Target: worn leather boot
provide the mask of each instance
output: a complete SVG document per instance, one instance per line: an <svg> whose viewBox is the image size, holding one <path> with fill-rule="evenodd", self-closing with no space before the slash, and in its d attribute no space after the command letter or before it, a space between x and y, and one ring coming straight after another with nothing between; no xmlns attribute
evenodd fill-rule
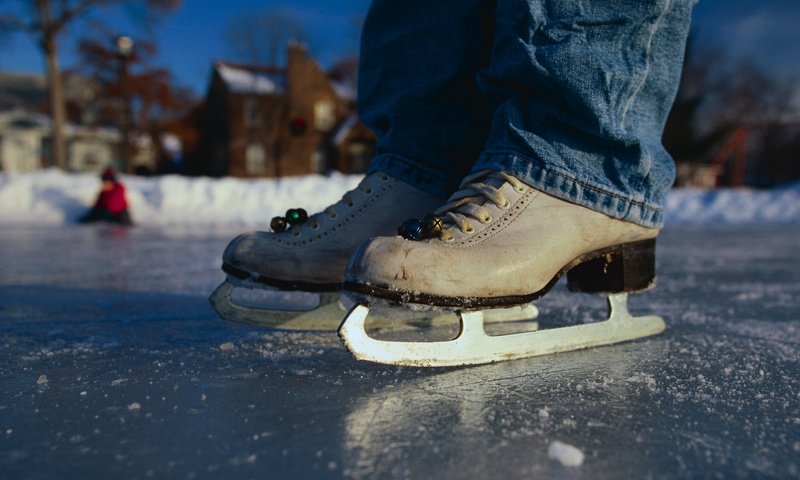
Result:
<svg viewBox="0 0 800 480"><path fill-rule="evenodd" d="M410 228L406 238L399 236L375 238L361 245L350 258L345 277L344 290L352 297L368 296L409 304L466 309L496 308L530 302L544 295L562 275L567 273L570 289L588 292L611 293L644 290L653 283L655 274L655 239L659 231L605 215L536 190L511 175L497 171L485 171L467 177L461 187L435 215L427 218L421 231Z"/></svg>
<svg viewBox="0 0 800 480"><path fill-rule="evenodd" d="M361 242L376 236L394 234L399 223L409 216L421 215L442 204L443 199L427 193L384 173L378 172L368 176L353 190L345 194L339 202L310 217L303 224L292 226L284 232L253 232L240 235L229 244L223 255L223 270L231 276L284 290L298 290L319 292L339 290L348 258Z"/></svg>

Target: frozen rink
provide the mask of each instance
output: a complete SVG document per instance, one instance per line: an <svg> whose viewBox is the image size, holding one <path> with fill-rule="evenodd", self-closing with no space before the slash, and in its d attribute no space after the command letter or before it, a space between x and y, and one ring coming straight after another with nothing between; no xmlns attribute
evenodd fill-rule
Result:
<svg viewBox="0 0 800 480"><path fill-rule="evenodd" d="M235 230L53 226L30 227L3 225L0 229L0 373L0 478L398 478L431 479L474 478L800 478L800 227L668 228L659 239L659 288L631 299L632 312L661 314L669 329L659 337L615 346L478 367L454 369L419 369L378 366L353 361L334 333L270 331L219 321L206 299L222 278L220 254ZM542 327L587 321L605 313L601 298L568 293L562 283L540 302ZM572 446L584 455L582 466L566 467L578 454L556 442Z"/></svg>

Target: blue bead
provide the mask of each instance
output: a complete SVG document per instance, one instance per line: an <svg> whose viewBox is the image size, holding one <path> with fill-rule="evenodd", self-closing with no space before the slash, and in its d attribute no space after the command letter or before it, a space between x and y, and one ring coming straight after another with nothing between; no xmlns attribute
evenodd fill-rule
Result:
<svg viewBox="0 0 800 480"><path fill-rule="evenodd" d="M404 238L410 240L420 240L425 238L424 231L424 227L422 223L419 219L409 219L402 223L398 228L398 234Z"/></svg>

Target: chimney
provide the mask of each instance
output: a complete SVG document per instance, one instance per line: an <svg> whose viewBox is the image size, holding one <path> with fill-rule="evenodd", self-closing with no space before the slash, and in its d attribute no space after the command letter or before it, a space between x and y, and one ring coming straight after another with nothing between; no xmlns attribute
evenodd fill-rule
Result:
<svg viewBox="0 0 800 480"><path fill-rule="evenodd" d="M287 62L289 65L306 60L306 56L308 49L307 45L304 43L293 39L288 42L287 55Z"/></svg>

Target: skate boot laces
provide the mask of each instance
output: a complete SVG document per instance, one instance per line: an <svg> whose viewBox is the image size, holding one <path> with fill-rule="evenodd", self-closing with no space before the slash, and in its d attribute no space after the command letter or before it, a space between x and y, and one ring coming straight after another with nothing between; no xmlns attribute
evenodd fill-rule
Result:
<svg viewBox="0 0 800 480"><path fill-rule="evenodd" d="M389 180L389 176L384 173L380 172L365 177L353 190L346 192L338 202L325 208L323 211L310 216L308 220L303 224L292 226L290 230L295 237L300 236L304 228L308 228L312 230L318 230L323 221L326 219L331 221L337 219L340 213L356 206L356 201L353 194L357 191L361 191L367 195L373 194L374 186L372 182L378 179L385 182Z"/></svg>
<svg viewBox="0 0 800 480"><path fill-rule="evenodd" d="M486 206L488 201L504 210L510 208L510 201L500 190L504 184L510 183L517 192L524 192L526 185L513 176L501 171L485 170L467 176L463 181L458 191L453 194L445 205L436 210L434 214L442 218L444 224L439 237L445 241L453 241L454 237L452 232L452 228L458 228L462 233L469 234L476 231L471 222L476 221L482 224L488 224L493 220Z"/></svg>

